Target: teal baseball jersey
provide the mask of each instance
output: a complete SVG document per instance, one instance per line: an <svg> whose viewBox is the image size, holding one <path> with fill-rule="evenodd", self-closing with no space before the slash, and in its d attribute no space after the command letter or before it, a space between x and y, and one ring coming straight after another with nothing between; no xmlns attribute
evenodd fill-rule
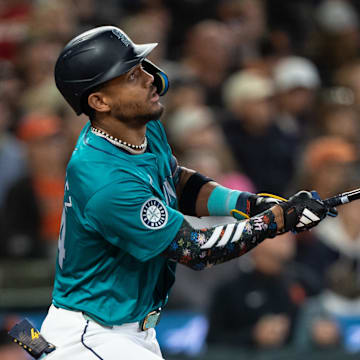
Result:
<svg viewBox="0 0 360 360"><path fill-rule="evenodd" d="M177 201L171 163L173 157L160 121L152 121L147 124L148 151L139 155L131 155L93 133L89 122L83 129L69 163L67 169L63 212L59 240L53 300L55 306L84 312L99 322L108 325L120 325L124 323L140 321L151 311L164 305L169 291L175 279L175 271L176 263L161 255L175 237L183 221L183 215L177 210Z"/></svg>

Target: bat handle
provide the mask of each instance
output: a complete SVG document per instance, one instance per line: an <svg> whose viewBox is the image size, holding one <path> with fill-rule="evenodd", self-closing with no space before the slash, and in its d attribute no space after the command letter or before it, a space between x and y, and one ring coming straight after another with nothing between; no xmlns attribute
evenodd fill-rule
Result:
<svg viewBox="0 0 360 360"><path fill-rule="evenodd" d="M346 195L341 194L341 195L336 196L326 199L323 201L325 205L329 208L334 207L348 203L350 200L348 196Z"/></svg>

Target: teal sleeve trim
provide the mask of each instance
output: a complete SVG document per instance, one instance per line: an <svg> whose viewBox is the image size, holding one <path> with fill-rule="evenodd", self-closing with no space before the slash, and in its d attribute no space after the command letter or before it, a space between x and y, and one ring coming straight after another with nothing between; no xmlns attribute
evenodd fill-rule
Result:
<svg viewBox="0 0 360 360"><path fill-rule="evenodd" d="M209 197L207 205L210 216L231 216L230 210L235 209L235 207L238 199L241 194L241 191L233 190L221 186L217 186L211 193Z"/></svg>

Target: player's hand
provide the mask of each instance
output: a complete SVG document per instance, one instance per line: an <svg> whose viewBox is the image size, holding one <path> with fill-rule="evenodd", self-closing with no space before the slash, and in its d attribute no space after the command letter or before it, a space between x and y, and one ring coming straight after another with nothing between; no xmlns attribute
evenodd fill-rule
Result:
<svg viewBox="0 0 360 360"><path fill-rule="evenodd" d="M300 191L293 196L286 202L279 203L279 206L284 210L284 231L288 231L290 230L298 232L310 229L318 224L322 220L325 218L329 211L316 192Z"/></svg>
<svg viewBox="0 0 360 360"><path fill-rule="evenodd" d="M264 194L265 196L262 194L256 195L254 194L249 196L247 203L247 209L246 213L240 212L241 207L241 203L236 204L235 209L231 211L232 216L238 220L242 220L246 218L252 217L261 213L267 210L283 201L287 200L274 195L268 194Z"/></svg>
<svg viewBox="0 0 360 360"><path fill-rule="evenodd" d="M327 215L331 217L336 217L338 214L338 212L336 208L334 207L330 207L332 208L328 208L328 212ZM321 199L319 195L316 191L311 191L311 193L314 199L320 200L321 202Z"/></svg>
<svg viewBox="0 0 360 360"><path fill-rule="evenodd" d="M249 216L252 217L263 212L264 211L276 205L281 203L283 201L281 198L268 196L252 195L249 198Z"/></svg>

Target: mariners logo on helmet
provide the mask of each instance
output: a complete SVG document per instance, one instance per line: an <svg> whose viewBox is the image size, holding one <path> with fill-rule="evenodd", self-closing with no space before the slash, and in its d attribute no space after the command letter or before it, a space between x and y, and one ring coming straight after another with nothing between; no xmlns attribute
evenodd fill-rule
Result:
<svg viewBox="0 0 360 360"><path fill-rule="evenodd" d="M155 198L151 198L144 203L141 209L140 217L142 222L147 228L154 229L159 229L163 227L167 223L168 217L168 213L166 208L159 200Z"/></svg>
<svg viewBox="0 0 360 360"><path fill-rule="evenodd" d="M121 40L126 47L130 46L131 44L130 40L118 29L113 29L112 32L119 40Z"/></svg>

